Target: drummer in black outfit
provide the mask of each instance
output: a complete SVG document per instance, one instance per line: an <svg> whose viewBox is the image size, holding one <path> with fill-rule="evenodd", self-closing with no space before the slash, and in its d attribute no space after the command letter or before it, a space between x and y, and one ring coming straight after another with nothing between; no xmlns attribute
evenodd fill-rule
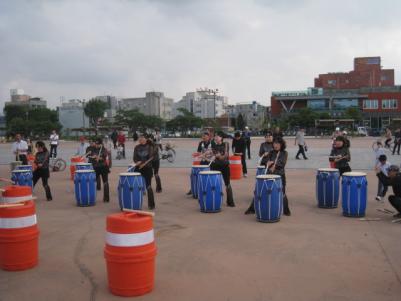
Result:
<svg viewBox="0 0 401 301"><path fill-rule="evenodd" d="M149 143L153 144L154 156L153 154L154 160L153 158L152 165L153 173L155 177L156 185L156 193L160 193L162 192L162 188L161 181L159 174L160 162L160 155L159 153L162 149L160 132L157 128L156 130L156 135L152 135L150 138Z"/></svg>
<svg viewBox="0 0 401 301"><path fill-rule="evenodd" d="M209 162L205 157L209 154L211 153L213 141L211 141L210 136L211 135L207 132L204 132L202 136L202 140L199 142L197 150L198 153L201 153L202 159L200 163L200 165L207 165L210 163Z"/></svg>
<svg viewBox="0 0 401 301"><path fill-rule="evenodd" d="M229 157L229 144L223 141L223 135L224 134L220 133L215 134L214 142L212 145L212 150L215 157L210 166L210 170L219 171L223 174L222 175L226 188L227 202L227 206L231 207L235 207L233 195L232 188L230 184L230 180Z"/></svg>
<svg viewBox="0 0 401 301"><path fill-rule="evenodd" d="M49 153L45 145L42 141L37 141L36 146L37 152L35 156L35 161L34 161L37 167L33 172L33 186L35 186L39 179L42 179L42 184L44 188L46 195L47 201L51 201L52 200L52 196L50 188L48 182L49 176L50 178L49 165Z"/></svg>
<svg viewBox="0 0 401 301"><path fill-rule="evenodd" d="M287 162L288 154L286 150L286 144L283 138L278 136L274 139L273 144L273 150L266 155L267 161L266 166L268 169L267 174L281 175L283 194L283 211L284 215L289 216L292 214L289 208L288 199L286 193L286 183L285 166ZM250 214L255 213L253 200L252 203L245 213L246 214Z"/></svg>
<svg viewBox="0 0 401 301"><path fill-rule="evenodd" d="M329 161L334 162L335 162L335 168L339 169L340 175L341 175L346 172L350 172L351 170L349 163L351 157L349 149L346 145L347 141L346 140L343 136L336 136L334 146L330 154Z"/></svg>
<svg viewBox="0 0 401 301"><path fill-rule="evenodd" d="M145 180L146 184L148 200L148 208L151 210L155 208L154 194L152 189L151 182L153 174L152 166L152 162L154 158L154 148L153 144L144 133L139 135L138 143L134 149L133 160L136 166L134 171L141 173Z"/></svg>
<svg viewBox="0 0 401 301"><path fill-rule="evenodd" d="M94 170L96 174L96 180L100 185L100 177L103 182L103 202L109 202L109 191L108 174L110 173L110 169L107 163L108 155L108 150L104 147L102 139L98 138L96 141L95 146L91 149L91 153L89 155L90 160L93 166Z"/></svg>
<svg viewBox="0 0 401 301"><path fill-rule="evenodd" d="M94 155L96 150L96 144L94 140L91 140L89 146L87 147L85 152L88 163L91 163L93 168L94 162L95 164L95 159ZM96 179L96 188L99 192L101 189L101 181L100 177L97 176Z"/></svg>
<svg viewBox="0 0 401 301"><path fill-rule="evenodd" d="M267 156L273 149L273 136L271 132L269 131L268 131L265 136L265 142L261 143L259 151L260 162L259 165L262 165L266 166L267 160Z"/></svg>
<svg viewBox="0 0 401 301"><path fill-rule="evenodd" d="M237 131L234 135L234 138L232 142L232 150L234 154L234 155L241 156L242 169L244 178L245 177L247 177L246 155L247 147L247 142L245 137L241 137L241 133Z"/></svg>

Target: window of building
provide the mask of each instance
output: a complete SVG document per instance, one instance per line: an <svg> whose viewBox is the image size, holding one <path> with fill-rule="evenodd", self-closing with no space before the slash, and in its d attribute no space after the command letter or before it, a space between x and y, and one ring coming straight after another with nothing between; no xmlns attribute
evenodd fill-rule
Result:
<svg viewBox="0 0 401 301"><path fill-rule="evenodd" d="M376 99L370 99L368 100L364 100L363 103L363 109L378 109L378 100Z"/></svg>
<svg viewBox="0 0 401 301"><path fill-rule="evenodd" d="M336 86L336 80L329 80L327 81L328 85L334 86L335 84Z"/></svg>
<svg viewBox="0 0 401 301"><path fill-rule="evenodd" d="M383 81L387 80L387 76L385 75L381 75L381 81Z"/></svg>
<svg viewBox="0 0 401 301"><path fill-rule="evenodd" d="M398 100L396 99L383 99L382 102L382 109L397 109L398 105Z"/></svg>
<svg viewBox="0 0 401 301"><path fill-rule="evenodd" d="M334 99L333 101L333 105L334 109L345 109L351 107L358 107L358 100L356 99Z"/></svg>
<svg viewBox="0 0 401 301"><path fill-rule="evenodd" d="M314 110L323 110L328 108L327 104L326 106L326 102L323 98L323 100L319 99L314 99L312 100L308 100L307 103L307 107Z"/></svg>

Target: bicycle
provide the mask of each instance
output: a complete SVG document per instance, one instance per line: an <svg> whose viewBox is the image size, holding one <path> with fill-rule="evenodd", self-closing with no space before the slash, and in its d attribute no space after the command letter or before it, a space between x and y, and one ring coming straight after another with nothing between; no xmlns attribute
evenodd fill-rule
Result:
<svg viewBox="0 0 401 301"><path fill-rule="evenodd" d="M166 160L170 163L172 163L174 162L176 157L176 153L173 145L172 144L168 142L165 146L164 149L161 150L160 155L160 159L162 160Z"/></svg>
<svg viewBox="0 0 401 301"><path fill-rule="evenodd" d="M65 170L67 165L66 161L60 158L49 158L49 169L54 172L63 171Z"/></svg>

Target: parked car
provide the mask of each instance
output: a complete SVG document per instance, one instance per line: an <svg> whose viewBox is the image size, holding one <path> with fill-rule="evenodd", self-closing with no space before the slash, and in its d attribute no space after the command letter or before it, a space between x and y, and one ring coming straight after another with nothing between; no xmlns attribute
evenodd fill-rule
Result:
<svg viewBox="0 0 401 301"><path fill-rule="evenodd" d="M376 137L377 137L381 136L381 130L378 128L371 128L369 131L369 136Z"/></svg>
<svg viewBox="0 0 401 301"><path fill-rule="evenodd" d="M368 136L368 129L367 131L366 127L358 127L357 130L357 134L360 136Z"/></svg>

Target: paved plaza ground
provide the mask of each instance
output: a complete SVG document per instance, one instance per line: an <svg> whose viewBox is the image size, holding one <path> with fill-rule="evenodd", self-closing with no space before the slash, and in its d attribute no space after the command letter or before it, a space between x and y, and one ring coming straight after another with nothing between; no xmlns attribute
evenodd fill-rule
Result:
<svg viewBox="0 0 401 301"><path fill-rule="evenodd" d="M157 249L155 290L151 293L135 299L140 300L190 301L239 300L263 300L338 301L348 300L401 301L401 224L391 223L392 216L379 212L379 208L393 209L387 202L381 203L374 200L377 187L377 180L372 170L374 158L371 148L374 138L355 138L351 140L352 152L351 166L355 170L363 170L368 173L368 201L367 216L381 221L362 221L358 219L342 217L340 209L320 209L316 207L315 186L316 167L328 167L329 139L307 139L309 146L308 161L293 159L297 150L289 138L288 187L288 194L292 216L282 218L280 222L273 224L258 223L253 215L243 215L252 198L257 152L261 139L253 139L253 159L247 162L251 169L248 178L232 182L236 204L235 208L224 207L217 215L200 213L197 201L185 195L189 187L189 168L192 154L198 140L176 138L177 160L174 164L162 163L161 175L163 183L163 192L156 195L156 215L154 221ZM110 175L111 203L103 203L99 193L95 207L84 208L75 206L74 189L68 171L51 174L50 184L55 198L52 202L45 201L43 189L39 184L35 189L38 220L40 228L40 262L36 268L21 272L10 272L0 271L0 301L19 300L122 300L108 292L106 268L103 255L106 215L119 211L116 188L119 173L124 171L130 160L113 161L114 166ZM2 144L0 148L0 176L9 177L10 144ZM73 152L75 143L63 142L60 152L62 157L69 158ZM392 163L400 164L401 157L389 154ZM131 159L133 145L129 141L127 155Z"/></svg>

